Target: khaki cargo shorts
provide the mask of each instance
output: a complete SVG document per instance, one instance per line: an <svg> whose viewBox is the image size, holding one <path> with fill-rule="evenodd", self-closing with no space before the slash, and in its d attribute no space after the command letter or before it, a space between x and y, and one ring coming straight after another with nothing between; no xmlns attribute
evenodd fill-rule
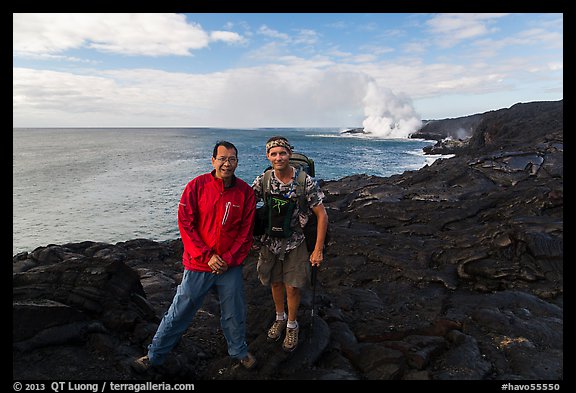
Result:
<svg viewBox="0 0 576 393"><path fill-rule="evenodd" d="M305 240L301 244L294 249L289 251L285 256L284 261L279 260L279 255L273 254L265 245L261 248L257 265L257 271L259 279L263 285L269 285L274 282L282 282L286 285L299 288L303 288L309 286L310 280L310 263L309 259L310 255L307 250Z"/></svg>

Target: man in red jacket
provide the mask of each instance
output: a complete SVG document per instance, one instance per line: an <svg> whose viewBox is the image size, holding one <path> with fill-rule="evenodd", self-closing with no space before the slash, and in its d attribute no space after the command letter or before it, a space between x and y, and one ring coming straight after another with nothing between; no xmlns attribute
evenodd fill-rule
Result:
<svg viewBox="0 0 576 393"><path fill-rule="evenodd" d="M179 205L178 214L178 224L184 247L183 257L184 275L169 309L164 316L151 343L148 347L148 354L134 361L133 368L139 372L144 372L152 366L159 366L164 362L167 354L172 350L192 321L205 296L211 288L216 287L221 309L221 326L227 342L229 355L238 360L247 369L253 368L256 363L255 357L248 352L245 338L246 324L246 309L243 284L242 265L250 250L253 240L253 230L255 210L255 197L252 188L245 182L234 175L238 162L238 151L232 143L220 140L214 147L212 158L213 171L199 176L190 181L184 189Z"/></svg>

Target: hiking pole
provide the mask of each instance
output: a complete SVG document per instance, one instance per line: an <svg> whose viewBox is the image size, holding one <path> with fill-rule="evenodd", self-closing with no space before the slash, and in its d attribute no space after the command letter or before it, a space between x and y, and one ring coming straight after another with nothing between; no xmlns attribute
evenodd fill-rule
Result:
<svg viewBox="0 0 576 393"><path fill-rule="evenodd" d="M309 338L309 342L312 342L313 330L314 319L315 313L315 296L316 292L317 272L318 266L316 265L312 265L311 268L311 277L312 295L311 316L310 329Z"/></svg>

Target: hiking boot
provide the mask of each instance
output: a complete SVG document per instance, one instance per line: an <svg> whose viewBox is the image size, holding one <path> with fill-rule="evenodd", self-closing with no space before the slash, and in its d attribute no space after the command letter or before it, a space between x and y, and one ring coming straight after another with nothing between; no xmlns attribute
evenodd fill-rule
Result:
<svg viewBox="0 0 576 393"><path fill-rule="evenodd" d="M148 371L152 367L153 367L150 363L150 361L147 355L142 357L141 357L133 361L131 364L132 369L138 373L144 373Z"/></svg>
<svg viewBox="0 0 576 393"><path fill-rule="evenodd" d="M246 357L245 358L240 360L240 363L245 369L250 370L254 368L257 362L255 357L252 354L248 352Z"/></svg>
<svg viewBox="0 0 576 393"><path fill-rule="evenodd" d="M298 343L298 339L299 327L295 327L297 328L287 328L286 330L286 334L282 347L284 351L288 352L292 352L296 347Z"/></svg>
<svg viewBox="0 0 576 393"><path fill-rule="evenodd" d="M282 333L286 328L287 324L287 319L283 319L285 320L276 320L268 331L267 336L268 340L272 341L276 341L281 337Z"/></svg>

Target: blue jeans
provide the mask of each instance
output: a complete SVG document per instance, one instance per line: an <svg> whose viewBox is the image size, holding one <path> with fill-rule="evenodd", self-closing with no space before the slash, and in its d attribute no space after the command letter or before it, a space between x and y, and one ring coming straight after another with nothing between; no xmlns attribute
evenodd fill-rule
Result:
<svg viewBox="0 0 576 393"><path fill-rule="evenodd" d="M159 365L163 363L168 353L172 350L191 323L209 290L215 286L219 297L221 313L220 323L228 346L228 353L232 358L242 359L247 356L247 345L245 340L246 324L246 304L245 306L242 266L231 267L224 273L219 275L206 272L200 272L185 270L183 277L170 307L164 316L148 349L148 356L152 365Z"/></svg>

